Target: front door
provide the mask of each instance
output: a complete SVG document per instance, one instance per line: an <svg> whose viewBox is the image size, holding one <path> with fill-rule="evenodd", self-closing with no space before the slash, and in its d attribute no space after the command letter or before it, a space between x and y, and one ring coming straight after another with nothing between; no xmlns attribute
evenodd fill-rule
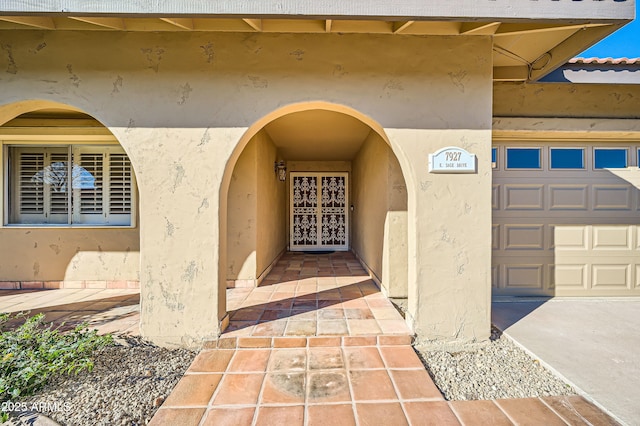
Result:
<svg viewBox="0 0 640 426"><path fill-rule="evenodd" d="M307 172L291 172L290 177L291 186L290 191L290 251L299 251L348 250L348 173L330 172L317 173Z"/></svg>

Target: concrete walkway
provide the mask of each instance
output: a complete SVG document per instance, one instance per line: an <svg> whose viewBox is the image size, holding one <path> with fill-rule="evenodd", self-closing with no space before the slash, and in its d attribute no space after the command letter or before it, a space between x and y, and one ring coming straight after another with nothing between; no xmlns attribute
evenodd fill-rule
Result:
<svg viewBox="0 0 640 426"><path fill-rule="evenodd" d="M493 323L521 346L579 390L587 399L591 400L621 422L630 425L640 425L640 299L554 298L556 299L524 301L520 298L493 302L492 317Z"/></svg>

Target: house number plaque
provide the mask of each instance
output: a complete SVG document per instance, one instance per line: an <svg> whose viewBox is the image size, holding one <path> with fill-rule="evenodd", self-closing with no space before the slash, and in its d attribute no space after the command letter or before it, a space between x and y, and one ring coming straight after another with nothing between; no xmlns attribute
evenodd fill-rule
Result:
<svg viewBox="0 0 640 426"><path fill-rule="evenodd" d="M456 147L445 147L432 154L429 154L429 173L476 173L476 156L462 148Z"/></svg>

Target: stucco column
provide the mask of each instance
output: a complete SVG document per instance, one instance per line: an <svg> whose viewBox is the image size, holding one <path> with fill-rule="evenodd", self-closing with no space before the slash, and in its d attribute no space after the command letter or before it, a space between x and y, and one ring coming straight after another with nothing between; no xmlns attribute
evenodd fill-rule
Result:
<svg viewBox="0 0 640 426"><path fill-rule="evenodd" d="M406 176L408 196L408 306L407 321L413 328L420 343L436 342L442 344L453 342L460 344L486 340L490 335L491 257L491 130L400 130L386 129L391 142L402 155L405 169L411 172ZM433 174L428 172L428 155L445 146L460 146L478 157L478 172L473 174Z"/></svg>
<svg viewBox="0 0 640 426"><path fill-rule="evenodd" d="M232 129L131 129L122 132L135 166L140 196L139 202L141 270L141 332L144 337L160 345L199 346L203 341L216 339L220 332L220 322L225 315L224 270L220 270L222 245L219 236L220 222L226 219L226 198L221 202L220 186L226 162L235 143L239 140L242 130Z"/></svg>

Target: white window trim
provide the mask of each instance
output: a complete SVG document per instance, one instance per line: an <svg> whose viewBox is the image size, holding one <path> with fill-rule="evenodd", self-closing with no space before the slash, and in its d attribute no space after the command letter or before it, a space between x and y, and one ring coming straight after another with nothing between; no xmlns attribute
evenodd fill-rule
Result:
<svg viewBox="0 0 640 426"><path fill-rule="evenodd" d="M129 229L137 227L138 203L138 192L135 172L132 167L131 186L132 184L130 223L126 225L92 224L75 224L71 223L61 224L33 224L9 223L10 216L9 207L9 190L10 180L8 175L9 171L8 163L9 159L8 151L10 146L22 146L27 147L31 146L46 147L90 146L116 148L126 154L122 147L112 135L86 136L86 138L80 138L74 135L67 140L56 135L52 137L39 134L32 134L27 137L16 137L12 135L11 139L0 139L0 166L3 170L0 174L0 188L2 192L0 199L0 211L1 216L0 228L22 229L41 228L56 228L91 229L95 228L110 229Z"/></svg>

